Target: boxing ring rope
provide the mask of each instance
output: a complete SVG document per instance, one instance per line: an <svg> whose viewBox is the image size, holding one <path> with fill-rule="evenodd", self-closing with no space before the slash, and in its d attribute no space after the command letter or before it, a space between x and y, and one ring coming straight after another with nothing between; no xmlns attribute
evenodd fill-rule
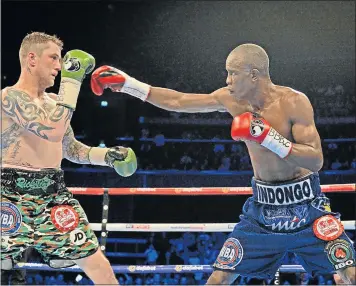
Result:
<svg viewBox="0 0 356 286"><path fill-rule="evenodd" d="M195 223L190 224L188 223L156 223L152 224L144 223L107 223L106 226L107 231L132 232L230 232L235 228L236 223L205 223L207 224ZM356 222L355 220L351 220L347 221L342 221L345 230L354 230ZM95 231L101 231L101 223L90 223L91 228Z"/></svg>
<svg viewBox="0 0 356 286"><path fill-rule="evenodd" d="M208 265L112 265L112 269L113 269L115 273L124 274L141 274L164 273L197 273L195 272L211 273L213 270L212 266ZM18 263L15 267L15 269L42 270L40 271L53 271L76 272L83 272L78 266L66 267L68 268L54 269L47 265L38 263ZM282 265L278 271L281 272L288 273L305 272L304 268L300 265Z"/></svg>
<svg viewBox="0 0 356 286"><path fill-rule="evenodd" d="M101 239L104 240L104 245L101 245L101 249L105 251L105 244L108 231L133 232L228 232L232 231L236 223L156 223L152 224L146 223L107 223L108 217L109 199L109 195L182 195L249 195L253 193L251 187L213 187L191 188L81 188L76 187L68 189L75 195L103 195L103 214L101 223L90 223L91 226L94 231L101 231ZM198 272L211 273L214 269L209 265L112 265L114 272L123 274L128 273L135 274L158 273L193 273ZM84 272L77 266L58 269L54 269L44 264L38 263L18 263L14 269L22 269L49 271ZM343 193L356 192L356 188L355 184L336 184L332 185L321 185L322 192L338 192ZM294 273L305 272L304 268L300 265L282 265L279 269L279 273ZM356 230L356 221L342 221L345 230Z"/></svg>
<svg viewBox="0 0 356 286"><path fill-rule="evenodd" d="M109 195L177 195L185 195L183 196L192 195L248 195L252 194L252 187L212 187L190 188L89 188L73 187L68 189L74 194L79 195L103 195L106 190ZM321 185L321 190L326 193L331 192L356 192L355 184L334 184L332 185Z"/></svg>

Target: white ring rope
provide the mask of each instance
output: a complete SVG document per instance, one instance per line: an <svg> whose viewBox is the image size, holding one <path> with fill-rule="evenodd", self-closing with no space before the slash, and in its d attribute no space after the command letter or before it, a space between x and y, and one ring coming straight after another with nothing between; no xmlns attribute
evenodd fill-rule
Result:
<svg viewBox="0 0 356 286"><path fill-rule="evenodd" d="M143 274L146 273L150 274L153 273L194 273L198 272L211 273L213 270L212 266L208 265L112 265L112 269L113 269L115 273L122 273L120 274L129 273ZM15 269L43 270L44 271L57 271L59 270L65 272L83 272L78 266L74 266L66 268L58 269L51 268L47 265L38 263L18 263L15 267ZM285 272L292 273L301 272L305 272L304 268L300 265L281 265L278 272Z"/></svg>
<svg viewBox="0 0 356 286"><path fill-rule="evenodd" d="M131 223L133 224L125 223L110 223L106 224L106 231L134 232L230 232L235 228L236 223L194 223L180 223L176 224L166 223L156 223L152 224L142 223ZM352 220L347 221L342 221L345 230L356 230L356 221ZM90 226L95 231L101 231L102 223L91 223Z"/></svg>

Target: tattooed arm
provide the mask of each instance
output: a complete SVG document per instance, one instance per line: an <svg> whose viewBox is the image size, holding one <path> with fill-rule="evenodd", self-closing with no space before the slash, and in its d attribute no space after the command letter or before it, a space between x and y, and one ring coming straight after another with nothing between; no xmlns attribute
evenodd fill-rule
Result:
<svg viewBox="0 0 356 286"><path fill-rule="evenodd" d="M61 141L66 130L70 123L73 112L73 110L58 104L52 111L48 112L33 101L29 95L21 91L9 87L6 91L2 91L2 104L1 104L3 112L16 123L25 129L39 137L53 142L57 142Z"/></svg>
<svg viewBox="0 0 356 286"><path fill-rule="evenodd" d="M63 158L65 158L72 162L80 164L91 164L89 158L89 153L91 149L92 148L76 140L74 134L73 130L71 126L69 126L65 134L62 142L63 154Z"/></svg>

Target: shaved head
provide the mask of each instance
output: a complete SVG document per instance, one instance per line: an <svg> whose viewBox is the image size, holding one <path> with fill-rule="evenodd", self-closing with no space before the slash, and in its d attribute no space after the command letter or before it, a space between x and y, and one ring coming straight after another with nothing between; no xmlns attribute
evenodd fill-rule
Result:
<svg viewBox="0 0 356 286"><path fill-rule="evenodd" d="M234 50L232 50L227 59L230 65L242 68L246 68L250 70L255 69L259 71L261 75L269 77L269 58L265 50L261 47L257 45L248 43L237 46Z"/></svg>

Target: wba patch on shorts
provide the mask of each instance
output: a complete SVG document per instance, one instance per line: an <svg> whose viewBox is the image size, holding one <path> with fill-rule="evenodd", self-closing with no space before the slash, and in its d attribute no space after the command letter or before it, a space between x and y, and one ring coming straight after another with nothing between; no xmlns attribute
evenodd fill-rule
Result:
<svg viewBox="0 0 356 286"><path fill-rule="evenodd" d="M1 202L1 236L6 236L14 234L20 229L22 221L22 216L19 209L13 204L9 202Z"/></svg>
<svg viewBox="0 0 356 286"><path fill-rule="evenodd" d="M235 270L235 268L241 261L243 257L243 248L239 241L235 238L228 238L225 242L213 266L214 267L218 268L223 269Z"/></svg>

